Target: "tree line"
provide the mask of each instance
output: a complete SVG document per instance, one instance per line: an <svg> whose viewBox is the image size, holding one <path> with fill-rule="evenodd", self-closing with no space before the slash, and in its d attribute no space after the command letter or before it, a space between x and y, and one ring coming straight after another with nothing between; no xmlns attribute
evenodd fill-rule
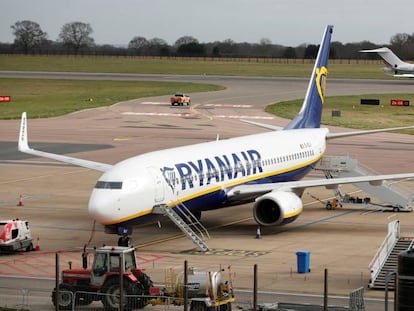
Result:
<svg viewBox="0 0 414 311"><path fill-rule="evenodd" d="M256 57L267 58L308 59L315 58L318 50L318 45L310 44L303 44L295 47L273 44L269 39L261 39L259 43L235 42L230 39L205 43L201 43L195 38L191 36L183 36L177 39L173 45L169 45L166 41L160 38L148 39L142 36L134 36L124 48L107 44L101 45L96 44L92 36L93 30L90 24L81 22L71 22L63 25L56 41L48 39L47 33L43 31L38 23L28 20L23 20L11 25L12 32L15 38L13 43L0 43L0 54L23 54L108 55L131 56L166 56L189 57ZM369 41L365 41L353 43L343 43L335 41L331 43L330 57L334 59L373 59L378 58L376 54L359 53L359 50L376 48L381 46ZM399 33L391 37L388 47L403 59L408 60L414 59L414 34Z"/></svg>

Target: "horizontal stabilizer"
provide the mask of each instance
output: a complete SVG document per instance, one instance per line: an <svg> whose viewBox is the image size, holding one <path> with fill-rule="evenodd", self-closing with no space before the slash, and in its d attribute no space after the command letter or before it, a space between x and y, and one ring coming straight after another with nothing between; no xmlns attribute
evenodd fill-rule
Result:
<svg viewBox="0 0 414 311"><path fill-rule="evenodd" d="M242 119L240 119L240 121L253 125L264 128L276 131L284 129L281 127L273 125L266 124L253 121Z"/></svg>

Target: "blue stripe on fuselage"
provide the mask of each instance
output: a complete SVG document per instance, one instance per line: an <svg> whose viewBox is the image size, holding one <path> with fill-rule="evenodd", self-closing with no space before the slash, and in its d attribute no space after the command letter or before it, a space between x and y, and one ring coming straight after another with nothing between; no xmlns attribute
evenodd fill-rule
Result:
<svg viewBox="0 0 414 311"><path fill-rule="evenodd" d="M181 202L191 211L201 211L217 209L223 207L230 206L230 204L227 204L227 197L226 193L229 188L225 188L205 194L203 194ZM269 176L245 183L246 185L253 184L274 183L291 181L300 179L306 175L311 169L313 164L311 164L304 167L273 175ZM250 199L243 202L238 202L238 204L254 201Z"/></svg>
<svg viewBox="0 0 414 311"><path fill-rule="evenodd" d="M233 204L226 204L227 198L226 192L229 188L224 189L220 189L216 191L205 193L187 200L181 201L191 212L211 210L229 206ZM259 184L273 182L271 183L283 182L301 179L304 176L311 170L315 162L300 168L269 176L245 183L246 184ZM150 213L146 215L131 219L119 225L124 226L128 226L140 223L147 223L152 221L154 222L160 220L165 219L164 215ZM295 216L284 219L281 224L287 224L296 220L299 215L295 215ZM254 200L246 200L243 202L238 201L237 204L250 202Z"/></svg>

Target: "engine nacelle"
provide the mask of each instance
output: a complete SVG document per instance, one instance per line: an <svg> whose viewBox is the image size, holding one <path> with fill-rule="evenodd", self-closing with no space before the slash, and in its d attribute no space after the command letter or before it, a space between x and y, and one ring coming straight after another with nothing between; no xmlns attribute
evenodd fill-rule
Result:
<svg viewBox="0 0 414 311"><path fill-rule="evenodd" d="M256 222L262 226L283 225L292 222L300 215L303 209L303 204L301 199L295 193L286 191L273 191L257 198L254 205L253 214Z"/></svg>

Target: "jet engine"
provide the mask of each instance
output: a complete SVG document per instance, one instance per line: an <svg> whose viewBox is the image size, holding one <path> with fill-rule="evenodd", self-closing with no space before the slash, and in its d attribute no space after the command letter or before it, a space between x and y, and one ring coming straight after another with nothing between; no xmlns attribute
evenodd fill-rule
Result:
<svg viewBox="0 0 414 311"><path fill-rule="evenodd" d="M303 209L303 204L301 199L295 193L287 191L273 191L257 198L254 205L253 212L254 218L257 223L264 226L283 225L292 222L299 216Z"/></svg>

